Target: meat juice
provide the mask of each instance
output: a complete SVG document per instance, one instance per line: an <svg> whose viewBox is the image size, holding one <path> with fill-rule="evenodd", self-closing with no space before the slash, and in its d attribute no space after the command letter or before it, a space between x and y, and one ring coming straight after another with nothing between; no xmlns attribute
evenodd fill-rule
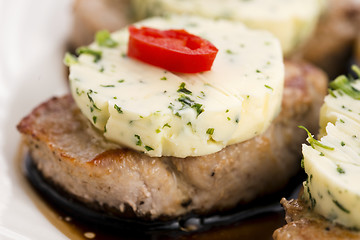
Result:
<svg viewBox="0 0 360 240"><path fill-rule="evenodd" d="M200 223L194 228L191 222L182 222L182 228L177 230L160 232L151 232L144 234L137 232L124 231L124 229L118 230L114 227L108 228L93 223L89 224L75 216L70 211L62 209L52 198L51 202L38 188L27 172L30 170L33 171L26 162L30 161L27 147L21 143L16 161L16 166L18 170L21 183L23 189L33 202L39 211L43 214L45 218L67 237L74 240L81 239L90 239L109 240L118 239L123 240L156 239L160 240L164 239L195 240L210 239L208 240L217 239L272 239L272 232L285 224L283 211L277 207L272 210L268 209L264 213L260 213L255 209L247 209L249 217L237 221L231 218L237 217L235 213L233 217L231 212L221 220L218 227L215 223L210 226ZM195 229L197 231L190 232Z"/></svg>

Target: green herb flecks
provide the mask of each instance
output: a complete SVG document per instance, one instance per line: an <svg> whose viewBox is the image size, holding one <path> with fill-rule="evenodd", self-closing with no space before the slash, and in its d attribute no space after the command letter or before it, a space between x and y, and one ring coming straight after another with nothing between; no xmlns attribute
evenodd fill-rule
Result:
<svg viewBox="0 0 360 240"><path fill-rule="evenodd" d="M346 213L350 213L351 212L347 209L335 199L331 192L328 190L327 192L330 197L332 198L332 202L341 210Z"/></svg>
<svg viewBox="0 0 360 240"><path fill-rule="evenodd" d="M328 91L329 95L333 96L331 97L337 98L337 97L333 91L333 90L329 88Z"/></svg>
<svg viewBox="0 0 360 240"><path fill-rule="evenodd" d="M167 128L171 128L171 127L167 122L166 124L164 124L162 128L169 127Z"/></svg>
<svg viewBox="0 0 360 240"><path fill-rule="evenodd" d="M155 150L151 147L146 145L144 148L148 151L150 151Z"/></svg>
<svg viewBox="0 0 360 240"><path fill-rule="evenodd" d="M360 100L360 91L355 88L352 86L350 81L349 78L344 75L340 75L342 76L337 77L334 81L330 82L330 87L334 90L340 90L349 96L357 100Z"/></svg>
<svg viewBox="0 0 360 240"><path fill-rule="evenodd" d="M338 164L337 167L337 172L340 174L345 174L345 170L344 172L343 168L341 168Z"/></svg>
<svg viewBox="0 0 360 240"><path fill-rule="evenodd" d="M137 146L141 146L142 144L142 142L140 136L135 134L136 135L134 135L137 140L136 144Z"/></svg>
<svg viewBox="0 0 360 240"><path fill-rule="evenodd" d="M214 128L208 128L206 132L206 134L212 135L214 132Z"/></svg>
<svg viewBox="0 0 360 240"><path fill-rule="evenodd" d="M101 51L97 51L89 48L87 47L81 47L76 50L77 54L88 54L93 56L94 58L94 62L98 62L101 58L102 57L102 53Z"/></svg>
<svg viewBox="0 0 360 240"><path fill-rule="evenodd" d="M273 90L273 88L272 87L268 85L264 85L265 87L271 90Z"/></svg>
<svg viewBox="0 0 360 240"><path fill-rule="evenodd" d="M168 79L165 77L165 76L161 78L159 79L165 81Z"/></svg>
<svg viewBox="0 0 360 240"><path fill-rule="evenodd" d="M297 126L302 129L303 129L307 132L308 136L307 140L309 144L310 144L313 149L315 149L315 145L316 145L325 149L332 150L334 150L334 148L329 146L327 146L321 143L313 137L313 135L303 126Z"/></svg>
<svg viewBox="0 0 360 240"><path fill-rule="evenodd" d="M115 85L100 85L101 87L110 88L115 87Z"/></svg>
<svg viewBox="0 0 360 240"><path fill-rule="evenodd" d="M88 98L94 108L100 111L101 111L101 109L97 107L91 95L92 93L96 93L92 90L90 88L89 91L87 93Z"/></svg>
<svg viewBox="0 0 360 240"><path fill-rule="evenodd" d="M120 107L116 104L114 104L114 109L117 110L118 113L120 114L124 113L123 112L121 108L122 107Z"/></svg>
<svg viewBox="0 0 360 240"><path fill-rule="evenodd" d="M202 106L204 105L195 102L195 101L188 96L192 94L192 92L185 87L185 83L183 81L180 85L178 90L177 91L178 93L182 93L178 99L175 99L182 104L182 107L179 109L175 109L175 105L172 103L167 107L172 110L175 115L181 117L179 111L189 107L195 110L197 114L197 118L204 110Z"/></svg>
<svg viewBox="0 0 360 240"><path fill-rule="evenodd" d="M68 52L67 52L64 57L63 61L65 65L69 67L70 66L74 64L78 63L78 61L77 57L73 55Z"/></svg>
<svg viewBox="0 0 360 240"><path fill-rule="evenodd" d="M202 104L195 103L195 104L190 107L193 108L197 113L197 118L203 111L204 113L204 109L202 108Z"/></svg>
<svg viewBox="0 0 360 240"><path fill-rule="evenodd" d="M178 101L182 103L184 107L186 104L186 106L190 106L191 107L194 103L195 102L188 97L189 96L181 95L178 99Z"/></svg>
<svg viewBox="0 0 360 240"><path fill-rule="evenodd" d="M313 198L309 187L309 177L306 181L306 187L310 202L312 210L316 205L316 199Z"/></svg>
<svg viewBox="0 0 360 240"><path fill-rule="evenodd" d="M197 113L197 117L205 110L202 108L202 104L196 103L191 99L188 96L182 95L178 98L178 101L182 103L183 107L181 108L184 109L186 107L190 107L194 109Z"/></svg>
<svg viewBox="0 0 360 240"><path fill-rule="evenodd" d="M352 69L355 74L356 74L359 79L360 77L360 68L356 65L352 65L351 69Z"/></svg>
<svg viewBox="0 0 360 240"><path fill-rule="evenodd" d="M190 95L193 93L191 91L185 88L185 84L183 81L180 85L178 90L176 91L180 93L180 92Z"/></svg>
<svg viewBox="0 0 360 240"><path fill-rule="evenodd" d="M110 32L106 30L101 30L103 31L98 31L95 36L96 43L100 46L112 48L117 46L119 44L111 38Z"/></svg>
<svg viewBox="0 0 360 240"><path fill-rule="evenodd" d="M335 205L341 210L344 212L349 214L351 212L349 210L345 208L342 204L341 204L336 200L334 199L332 200Z"/></svg>
<svg viewBox="0 0 360 240"><path fill-rule="evenodd" d="M79 97L80 96L85 93L82 89L80 92L79 88L76 88L76 93Z"/></svg>
<svg viewBox="0 0 360 240"><path fill-rule="evenodd" d="M92 120L93 118L93 123L96 124L97 120L97 118L98 117L94 116L93 116Z"/></svg>

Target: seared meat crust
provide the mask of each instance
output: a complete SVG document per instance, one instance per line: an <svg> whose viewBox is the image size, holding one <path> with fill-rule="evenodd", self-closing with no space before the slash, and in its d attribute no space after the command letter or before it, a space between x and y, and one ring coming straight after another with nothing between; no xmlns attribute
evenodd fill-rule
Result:
<svg viewBox="0 0 360 240"><path fill-rule="evenodd" d="M317 131L318 113L326 91L327 79L321 71L307 64L286 62L286 80L281 112L269 129L261 135L247 141L229 146L219 152L205 156L183 158L167 157L153 158L141 153L120 147L106 140L83 116L70 95L52 99L42 104L20 122L18 128L29 146L31 154L38 168L46 178L86 204L96 203L100 206L113 209L120 215L130 209L134 216L142 218L161 219L177 217L192 212L203 214L231 208L238 204L248 203L256 198L281 189L298 170L300 165L301 144L305 138L304 131L296 127L301 124L305 126L313 132Z"/></svg>
<svg viewBox="0 0 360 240"><path fill-rule="evenodd" d="M295 200L293 199L288 201L284 198L280 201L286 212L286 217L285 219L288 224L283 227L278 229L274 232L273 237L276 240L325 240L356 239L360 239L360 232L355 231L347 229L343 227L332 223L321 216L311 211L306 203L300 199Z"/></svg>

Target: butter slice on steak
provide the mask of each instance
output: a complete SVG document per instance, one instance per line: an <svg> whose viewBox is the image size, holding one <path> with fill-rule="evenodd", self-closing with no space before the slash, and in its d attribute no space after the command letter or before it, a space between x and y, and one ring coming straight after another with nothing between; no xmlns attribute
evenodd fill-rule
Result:
<svg viewBox="0 0 360 240"><path fill-rule="evenodd" d="M326 92L327 80L323 73L310 65L286 62L286 79L281 113L263 134L241 143L231 145L218 152L209 155L197 157L188 157L183 159L172 157L150 157L142 153L122 148L106 140L88 121L82 114L70 96L53 98L39 106L20 122L18 127L30 149L30 153L37 167L45 177L79 200L90 205L94 204L114 211L120 216L130 209L135 217L156 219L173 218L192 212L202 214L229 209L239 204L245 204L259 197L281 189L298 170L302 143L305 137L304 132L296 127L301 124L305 126L312 132L316 132L317 128L319 109Z"/></svg>

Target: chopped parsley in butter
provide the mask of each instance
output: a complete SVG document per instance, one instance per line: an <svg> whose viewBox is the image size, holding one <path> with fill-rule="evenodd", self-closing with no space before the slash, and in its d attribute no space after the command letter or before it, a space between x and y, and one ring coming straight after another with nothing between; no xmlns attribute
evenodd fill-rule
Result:
<svg viewBox="0 0 360 240"><path fill-rule="evenodd" d="M127 52L128 30L124 29L111 34L101 32L94 43L87 47L80 48L77 61L70 61L70 85L74 99L84 115L101 131L105 130L104 135L107 139L152 156L170 156L183 157L209 154L220 150L228 145L244 141L263 133L280 111L284 81L284 71L283 58L279 41L268 32L257 30L250 30L240 23L223 20L213 20L196 17L175 16L164 18L153 18L134 24L138 26L146 26L162 29L185 29L191 33L205 38L214 44L219 50L211 71L194 74L175 73L123 56ZM227 49L231 49L232 54L227 53ZM263 43L268 41L269 45Z"/></svg>
<svg viewBox="0 0 360 240"><path fill-rule="evenodd" d="M321 129L320 132L321 139L318 141L309 137L308 140L312 146L303 145L303 150L304 160L303 165L308 177L307 181L304 184L304 197L310 204L313 210L331 221L338 223L353 229L360 229L360 139L357 137L360 133L360 100L357 95L360 89L360 80L352 81L345 76L341 76L334 81L329 85L333 88L325 98L324 104L321 109L320 120ZM320 144L312 144L315 141Z"/></svg>

